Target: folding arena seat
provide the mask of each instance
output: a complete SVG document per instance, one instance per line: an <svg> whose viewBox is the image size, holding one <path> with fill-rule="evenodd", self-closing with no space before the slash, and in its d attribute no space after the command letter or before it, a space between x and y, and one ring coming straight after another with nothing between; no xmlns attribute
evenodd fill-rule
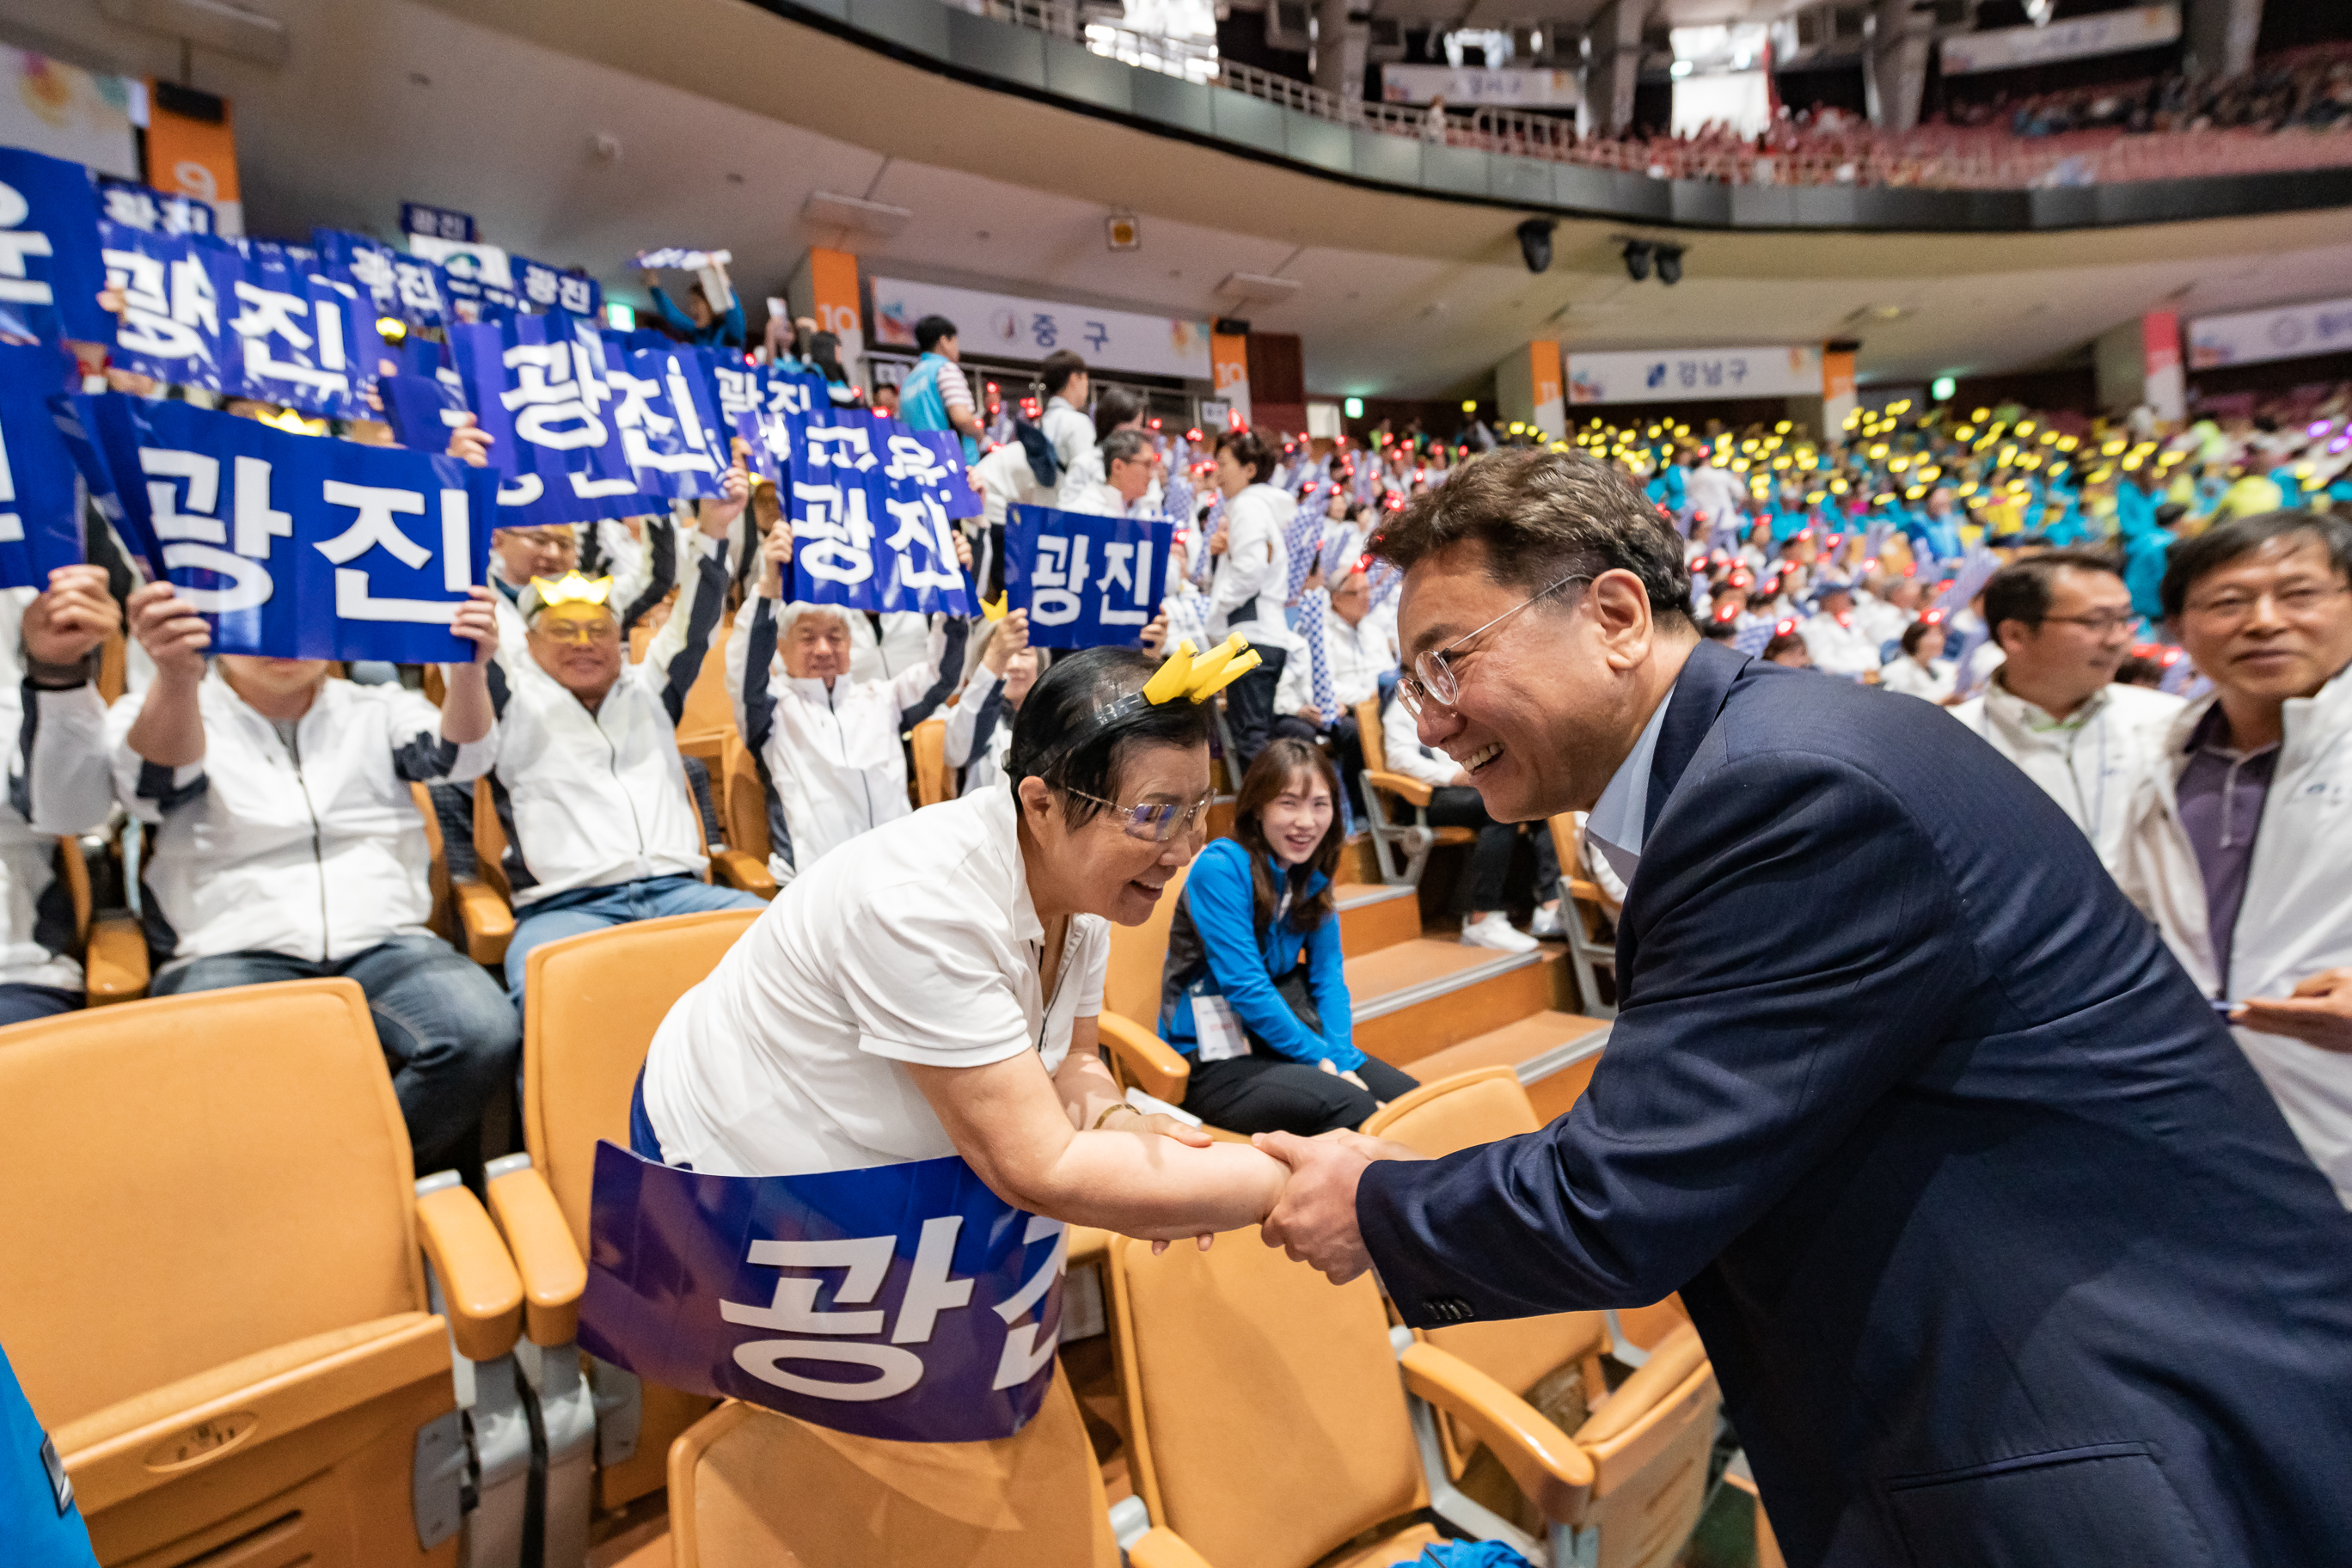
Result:
<svg viewBox="0 0 2352 1568"><path fill-rule="evenodd" d="M578 1300L584 1287L595 1144L602 1139L627 1147L631 1090L658 1025L679 996L706 975L755 919L757 910L724 910L646 921L550 942L532 950L526 965L522 1110L527 1152L489 1163L487 1198L520 1275L525 1305L524 1342L517 1350L545 1431L547 1562L578 1563L593 1513L617 1509L662 1487L667 1447L713 1405L708 1397L643 1382L623 1370L584 1359L575 1344Z"/></svg>
<svg viewBox="0 0 2352 1568"><path fill-rule="evenodd" d="M913 764L910 773L910 785L917 807L938 804L955 797L955 770L945 762L946 719L936 717L919 722L909 733Z"/></svg>
<svg viewBox="0 0 2352 1568"><path fill-rule="evenodd" d="M1423 1436L1453 1481L1463 1481L1475 1461L1473 1442L1484 1442L1531 1507L1517 1509L1515 1529L1540 1525L1550 1539L1554 1563L1602 1563L1608 1568L1662 1568L1676 1560L1705 1503L1720 1396L1696 1331L1683 1321L1645 1352L1615 1337L1614 1313L1579 1311L1413 1331L1420 1344L1403 1353L1409 1386L1446 1418L1422 1424ZM1509 1069L1496 1067L1431 1083L1374 1113L1363 1130L1435 1157L1539 1128L1525 1091ZM1568 1444L1583 1456L1591 1479L1581 1490L1559 1489L1556 1476L1513 1458L1520 1436L1507 1429L1500 1444L1490 1434L1495 1416L1478 1405L1499 1391L1548 1424L1551 1445ZM1440 1498L1439 1510L1470 1529L1488 1524L1494 1510L1458 1495ZM1601 1352L1627 1350L1638 1369L1613 1394L1606 1388ZM1555 1411L1588 1412L1569 1432L1534 1410L1538 1399ZM1453 1367L1420 1355L1423 1349L1444 1353Z"/></svg>
<svg viewBox="0 0 2352 1568"><path fill-rule="evenodd" d="M1431 849L1439 846L1474 843L1476 832L1467 827L1431 827L1427 822L1427 808L1433 795L1432 787L1419 781L1387 770L1379 702L1375 698L1356 705L1355 711L1365 767L1360 776L1366 807L1366 825L1371 834L1379 873L1383 882L1418 886ZM1391 814L1400 807L1410 808L1413 816L1409 823Z"/></svg>
<svg viewBox="0 0 2352 1568"><path fill-rule="evenodd" d="M1604 969L1610 974L1613 991L1615 952L1613 928L1597 885L1581 876L1583 838L1571 813L1549 817L1548 825L1561 873L1559 893L1564 904L1561 924L1584 1013L1595 1017L1614 1018L1619 1011L1614 1002L1604 1000L1599 976Z"/></svg>
<svg viewBox="0 0 2352 1568"><path fill-rule="evenodd" d="M1015 1436L991 1442L918 1444L855 1437L730 1400L688 1430L668 1453L672 1568L922 1568L947 1563L961 1568L1118 1568L1122 1553L1107 1510L1101 1473L1068 1381L1058 1370L1045 1406ZM1131 1568L1209 1568L1173 1531L1153 1529L1126 1544Z"/></svg>
<svg viewBox="0 0 2352 1568"><path fill-rule="evenodd" d="M0 1155L0 1333L36 1410L50 1429L100 1557L111 1568L278 1568L457 1563L473 1471L494 1513L503 1504L519 1544L530 1438L485 1457L462 1423L451 1353L492 1364L512 1345L521 1307L520 1287L481 1206L452 1182L419 1198L406 1134L362 991L349 980L319 980L190 994L26 1024L0 1045L0 1098L19 1112ZM514 1561L484 1549L465 1559L487 1568Z"/></svg>
<svg viewBox="0 0 2352 1568"><path fill-rule="evenodd" d="M136 917L118 903L122 878L118 845L110 837L90 836L59 837L56 853L62 880L68 893L84 973L86 1005L93 1007L143 998L150 980L150 957L144 934ZM98 879L94 870L114 886L109 907L100 908Z"/></svg>

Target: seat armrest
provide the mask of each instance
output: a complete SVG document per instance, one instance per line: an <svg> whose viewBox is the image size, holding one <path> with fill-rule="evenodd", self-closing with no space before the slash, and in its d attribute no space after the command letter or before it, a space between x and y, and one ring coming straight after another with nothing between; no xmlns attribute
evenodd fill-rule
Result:
<svg viewBox="0 0 2352 1568"><path fill-rule="evenodd" d="M1131 1568L1212 1568L1211 1564L1176 1533L1163 1527L1155 1527L1138 1539L1128 1550L1127 1560Z"/></svg>
<svg viewBox="0 0 2352 1568"><path fill-rule="evenodd" d="M1408 1392L1458 1420L1493 1452L1523 1492L1549 1521L1571 1521L1579 1518L1595 1477L1591 1459L1558 1426L1493 1377L1434 1345L1420 1341L1404 1349L1399 1358Z"/></svg>
<svg viewBox="0 0 2352 1568"><path fill-rule="evenodd" d="M1594 1448L1619 1437L1708 1363L1704 1345L1696 1329L1685 1321L1675 1326L1651 1351L1645 1362L1597 1407L1575 1435L1580 1445Z"/></svg>
<svg viewBox="0 0 2352 1568"><path fill-rule="evenodd" d="M1191 1064L1184 1055L1139 1025L1117 1014L1106 1012L1097 1016L1098 1037L1103 1047L1109 1050L1127 1080L1156 1099L1181 1106L1189 1079Z"/></svg>
<svg viewBox="0 0 2352 1568"><path fill-rule="evenodd" d="M467 879L453 881L452 893L459 928L464 936L467 953L477 963L491 966L502 965L508 943L516 924L512 912L493 889L479 881Z"/></svg>
<svg viewBox="0 0 2352 1568"><path fill-rule="evenodd" d="M528 1155L518 1155L515 1167L492 1174L486 1186L489 1212L503 1237L520 1279L525 1300L525 1331L531 1343L548 1348L571 1343L577 1336L579 1301L586 1281L585 1267L572 1233L542 1174L528 1164Z"/></svg>
<svg viewBox="0 0 2352 1568"><path fill-rule="evenodd" d="M730 848L713 851L709 858L715 877L726 885L772 900L778 890L778 885L764 861L747 851Z"/></svg>
<svg viewBox="0 0 2352 1568"><path fill-rule="evenodd" d="M1425 807L1430 804L1433 792L1432 786L1421 781L1395 773L1366 770L1362 780L1370 786L1391 794L1417 807Z"/></svg>
<svg viewBox="0 0 2352 1568"><path fill-rule="evenodd" d="M99 915L92 921L86 946L84 959L87 1004L92 1007L144 996L150 981L150 956L145 937L136 919L124 911Z"/></svg>
<svg viewBox="0 0 2352 1568"><path fill-rule="evenodd" d="M420 1241L439 1281L445 1310L458 1353L475 1362L492 1361L511 1352L520 1331L523 1300L522 1286L511 1258L488 1213L470 1191L454 1183L420 1195L415 1202Z"/></svg>

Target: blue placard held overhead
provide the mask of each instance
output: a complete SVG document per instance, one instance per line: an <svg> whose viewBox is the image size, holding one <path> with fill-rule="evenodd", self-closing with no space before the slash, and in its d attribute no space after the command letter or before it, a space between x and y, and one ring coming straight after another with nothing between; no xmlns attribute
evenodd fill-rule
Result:
<svg viewBox="0 0 2352 1568"><path fill-rule="evenodd" d="M1067 512L1046 508L1014 506L1008 510L1004 581L1009 608L1029 611L1030 641L1038 647L1068 648L1139 645L1142 630L1160 606L1160 582L1175 532L1171 523Z"/></svg>
<svg viewBox="0 0 2352 1568"><path fill-rule="evenodd" d="M403 202L401 211L402 233L451 241L472 243L478 238L475 220L470 215L413 202Z"/></svg>
<svg viewBox="0 0 2352 1568"><path fill-rule="evenodd" d="M473 646L446 629L469 586L484 580L497 475L442 456L294 435L260 423L169 402L147 403L112 394L70 400L96 421L129 534L156 541L163 568L185 599L214 622L213 653L294 658L454 663L472 658Z"/></svg>
<svg viewBox="0 0 2352 1568"><path fill-rule="evenodd" d="M97 300L106 283L98 235L99 203L89 173L82 165L16 148L0 148L0 342L35 344L62 338L109 344L115 341L115 320Z"/></svg>
<svg viewBox="0 0 2352 1568"><path fill-rule="evenodd" d="M630 516L659 505L641 498L616 417L617 391L608 378L605 341L592 321L560 312L542 316L516 316L497 323L457 324L448 329L450 346L477 418L491 437L490 458L501 479L499 526L529 526Z"/></svg>
<svg viewBox="0 0 2352 1568"><path fill-rule="evenodd" d="M111 361L114 367L162 382L216 392L241 379L242 343L223 323L237 308L233 293L224 312L220 284L235 279L235 257L209 240L139 228L107 220L100 225L106 279L125 300Z"/></svg>
<svg viewBox="0 0 2352 1568"><path fill-rule="evenodd" d="M1063 1224L1007 1205L954 1156L856 1170L762 1177L712 1175L666 1166L601 1142L595 1154L588 1281L581 1300L580 1345L600 1359L669 1386L744 1399L830 1429L895 1441L969 1442L1012 1436L1037 1412L1051 1384L1067 1245Z"/></svg>
<svg viewBox="0 0 2352 1568"><path fill-rule="evenodd" d="M356 284L331 277L312 250L249 240L238 244L243 264L223 292L222 309L234 311L223 325L235 335L240 362L237 384L226 389L235 395L284 405L315 417L374 418L362 395L377 373L381 348L371 299Z"/></svg>
<svg viewBox="0 0 2352 1568"><path fill-rule="evenodd" d="M616 363L607 338L607 374L616 399L612 418L621 433L625 454L641 492L670 499L718 499L722 493L719 476L731 463L727 429L720 422L705 367L693 350L674 344L629 353L625 365Z"/></svg>
<svg viewBox="0 0 2352 1568"><path fill-rule="evenodd" d="M62 394L75 368L73 359L54 347L0 345L0 588L46 587L50 571L84 561L79 500L72 458L55 421L48 398Z"/></svg>

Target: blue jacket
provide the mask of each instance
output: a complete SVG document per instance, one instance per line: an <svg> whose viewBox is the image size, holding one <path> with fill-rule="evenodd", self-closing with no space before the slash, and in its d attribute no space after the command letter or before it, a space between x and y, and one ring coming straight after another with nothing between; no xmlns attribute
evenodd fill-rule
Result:
<svg viewBox="0 0 2352 1568"><path fill-rule="evenodd" d="M684 336L688 342L704 346L730 346L740 348L745 341L744 316L739 297L722 316L715 316L708 327L698 327L690 317L671 301L661 288L655 286L648 290L656 312L665 323Z"/></svg>
<svg viewBox="0 0 2352 1568"><path fill-rule="evenodd" d="M2153 624L2163 619L2160 588L2174 535L2157 522L2158 498L2126 483L2116 489L2117 531L2125 552L2123 577L2131 594L2134 611Z"/></svg>
<svg viewBox="0 0 2352 1568"><path fill-rule="evenodd" d="M1161 1037L1189 1056L1199 1049L1192 1002L1196 995L1223 995L1250 1035L1271 1049L1301 1063L1330 1062L1342 1071L1361 1066L1365 1055L1352 1045L1352 1016L1336 912L1303 934L1287 914L1257 932L1248 852L1238 841L1223 837L1211 842L1192 863L1171 931L1158 1031ZM1277 990L1276 983L1303 963L1318 1027L1309 1027ZM1320 872L1310 872L1294 897L1301 900L1314 897L1328 881ZM1279 888L1285 871L1269 855L1266 868Z"/></svg>
<svg viewBox="0 0 2352 1568"><path fill-rule="evenodd" d="M946 431L953 428L939 382L940 369L950 363L943 355L931 352L923 353L900 384L900 418L912 429L922 431ZM977 460L980 454L977 441L968 435L960 435L967 464Z"/></svg>
<svg viewBox="0 0 2352 1568"><path fill-rule="evenodd" d="M1374 1265L1412 1325L1644 1303L1678 1289L1704 1339L1788 1562L1798 1566L2190 1563L2271 1568L2342 1563L2352 1526L2352 1224L2229 1033L2057 805L1975 735L1931 707L1774 668L1702 642L1681 674L1654 754L1641 858L1624 900L1615 963L1626 1000L1586 1094L1549 1129L1427 1163L1372 1164L1360 1182L1356 1212Z"/></svg>

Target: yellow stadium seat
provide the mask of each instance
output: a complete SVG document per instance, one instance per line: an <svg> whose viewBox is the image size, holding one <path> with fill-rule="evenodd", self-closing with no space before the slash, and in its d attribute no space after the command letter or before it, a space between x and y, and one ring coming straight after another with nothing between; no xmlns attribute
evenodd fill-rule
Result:
<svg viewBox="0 0 2352 1568"><path fill-rule="evenodd" d="M1107 1512L1102 1476L1067 1379L1058 1369L1045 1405L1017 1436L992 1442L921 1444L855 1437L735 1401L726 1402L677 1440L668 1458L671 1568L1118 1568L1122 1557ZM1208 1568L1169 1530L1152 1530L1128 1545L1132 1568Z"/></svg>
<svg viewBox="0 0 2352 1568"><path fill-rule="evenodd" d="M630 1095L655 1032L676 1000L707 974L759 915L756 910L723 910L646 921L552 942L532 950L526 963L522 1111L527 1152L488 1165L488 1199L520 1275L525 1307L524 1342L516 1352L539 1395L547 1437L547 1562L578 1563L593 1512L617 1509L662 1487L668 1443L712 1407L710 1398L642 1382L617 1367L586 1363L574 1343L579 1297L584 1288L595 1146L600 1139L628 1147Z"/></svg>
<svg viewBox="0 0 2352 1568"><path fill-rule="evenodd" d="M936 716L916 724L910 733L915 803L919 807L938 804L955 797L955 770L948 765L945 757L946 720Z"/></svg>
<svg viewBox="0 0 2352 1568"><path fill-rule="evenodd" d="M72 1480L100 1558L112 1567L359 1568L359 1564L456 1564L470 1458L452 1375L452 1345L478 1361L505 1355L520 1317L520 1289L480 1207L461 1187L418 1198L404 1123L362 991L349 980L319 980L203 993L45 1020L13 1030L0 1046L0 1100L24 1110L0 1152L0 1253L16 1261L0 1277L0 1337ZM446 1312L434 1311L421 1247L431 1255Z"/></svg>
<svg viewBox="0 0 2352 1568"><path fill-rule="evenodd" d="M1560 921L1585 1013L1593 1017L1614 1018L1619 1009L1613 1002L1603 999L1599 974L1606 969L1614 985L1614 923L1597 885L1581 876L1583 838L1573 814L1560 814L1549 818L1548 825L1561 873L1559 894L1566 905Z"/></svg>
<svg viewBox="0 0 2352 1568"><path fill-rule="evenodd" d="M1190 863L1168 879L1149 920L1133 927L1112 925L1105 981L1104 1008L1150 1028L1156 1024L1160 1005L1163 973L1173 920L1181 900Z"/></svg>
<svg viewBox="0 0 2352 1568"><path fill-rule="evenodd" d="M1476 834L1466 827L1431 827L1426 821L1427 808L1433 795L1432 786L1406 775L1387 771L1379 700L1370 699L1355 706L1364 764L1361 779L1366 807L1366 825L1371 835L1377 868L1382 882L1418 886L1431 851L1437 846L1474 843ZM1412 810L1410 824L1391 817L1392 802Z"/></svg>
<svg viewBox="0 0 2352 1568"><path fill-rule="evenodd" d="M86 1005L95 1007L144 997L150 979L150 956L144 934L136 917L125 909L96 909L88 853L82 838L68 837L58 840L57 858L70 900L84 972ZM110 861L116 851L110 840L105 853Z"/></svg>
<svg viewBox="0 0 2352 1568"><path fill-rule="evenodd" d="M1611 1568L1664 1568L1677 1559L1703 1509L1720 1396L1695 1330L1683 1321L1638 1358L1638 1371L1612 1394L1606 1388L1600 1356L1612 1343L1611 1314L1580 1311L1414 1331L1417 1345L1403 1356L1409 1387L1445 1417L1430 1430L1451 1478L1465 1479L1475 1440L1486 1443L1526 1504L1511 1510L1513 1527L1550 1535L1554 1562L1594 1563ZM1540 1124L1512 1068L1483 1068L1423 1086L1367 1119L1365 1134L1393 1140L1433 1158L1538 1129ZM1528 1403L1538 1385L1573 1363L1581 1370L1580 1402L1590 1413L1568 1433ZM1561 1485L1556 1467L1532 1465L1519 1451L1531 1433L1540 1446L1556 1452L1570 1445L1582 1455L1591 1479L1580 1489ZM1481 1515L1441 1499L1438 1510L1468 1525ZM1451 1364L1419 1354L1425 1348Z"/></svg>
<svg viewBox="0 0 2352 1568"><path fill-rule="evenodd" d="M756 757L737 734L730 731L724 740L716 784L729 844L734 851L754 857L763 867L773 853L767 816L766 790Z"/></svg>

